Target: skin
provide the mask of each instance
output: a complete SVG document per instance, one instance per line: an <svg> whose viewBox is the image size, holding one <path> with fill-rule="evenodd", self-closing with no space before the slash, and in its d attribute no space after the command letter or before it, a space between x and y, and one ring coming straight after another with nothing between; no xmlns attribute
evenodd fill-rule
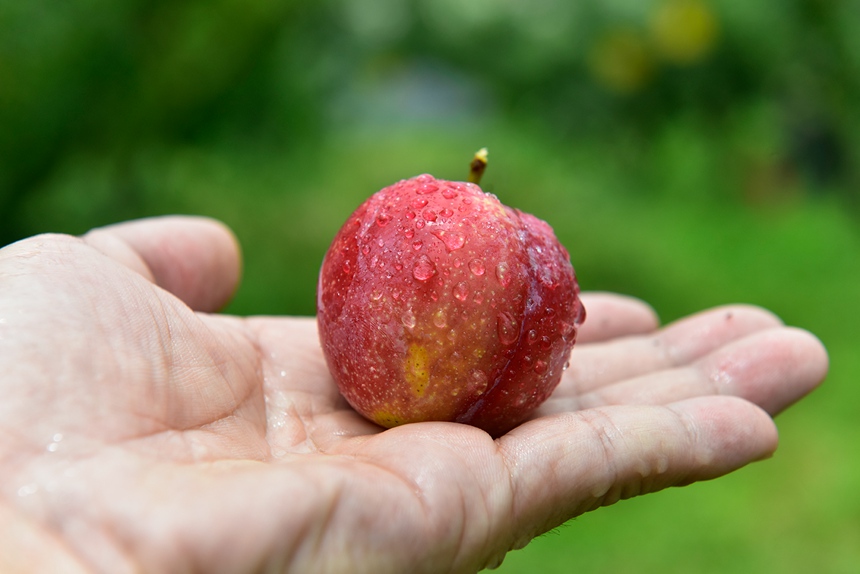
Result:
<svg viewBox="0 0 860 574"><path fill-rule="evenodd" d="M384 431L353 412L341 398L324 365L313 318L239 318L210 313L228 301L240 276L239 249L224 226L201 218L164 218L127 223L94 231L81 238L55 235L33 237L0 250L0 571L7 572L470 572L499 563L505 553L569 518L620 499L720 476L773 453L778 441L772 416L813 390L827 372L827 356L820 342L807 332L783 326L771 313L745 305L700 313L659 330L653 310L639 301L611 294L584 294L589 316L561 386L530 420L496 440L477 428L453 423L417 423Z"/></svg>

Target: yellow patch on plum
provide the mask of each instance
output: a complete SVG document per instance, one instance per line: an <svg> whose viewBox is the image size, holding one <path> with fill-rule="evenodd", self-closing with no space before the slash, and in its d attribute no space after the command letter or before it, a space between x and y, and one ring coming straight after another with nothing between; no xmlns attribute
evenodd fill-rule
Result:
<svg viewBox="0 0 860 574"><path fill-rule="evenodd" d="M386 410L379 410L374 412L370 418L376 423L387 428L391 428L405 423L404 419Z"/></svg>
<svg viewBox="0 0 860 574"><path fill-rule="evenodd" d="M420 397L424 395L430 378L428 349L422 345L411 344L408 349L404 367L405 379L409 384L416 395Z"/></svg>

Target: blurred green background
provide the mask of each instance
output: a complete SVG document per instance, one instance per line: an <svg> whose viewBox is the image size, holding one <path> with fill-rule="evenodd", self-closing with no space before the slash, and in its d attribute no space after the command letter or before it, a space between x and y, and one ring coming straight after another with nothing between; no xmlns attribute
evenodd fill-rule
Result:
<svg viewBox="0 0 860 574"><path fill-rule="evenodd" d="M463 179L474 150L489 146L491 163L483 185L506 202L546 219L570 251L583 288L631 293L652 303L665 322L713 305L740 301L762 305L822 338L831 355L831 374L824 388L778 419L783 444L775 457L716 481L636 499L580 517L507 557L500 572L856 572L860 561L860 360L856 351L860 276L860 4L849 0L639 0L293 0L66 0L0 0L0 245L44 230L77 233L118 220L168 213L194 213L220 218L234 229L245 249L245 279L228 312L240 314L313 314L317 270L330 239L349 213L368 195L391 182L427 171L445 179Z"/></svg>

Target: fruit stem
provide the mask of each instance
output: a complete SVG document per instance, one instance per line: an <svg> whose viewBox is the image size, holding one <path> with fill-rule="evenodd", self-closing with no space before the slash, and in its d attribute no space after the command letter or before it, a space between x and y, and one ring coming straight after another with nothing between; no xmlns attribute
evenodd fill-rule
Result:
<svg viewBox="0 0 860 574"><path fill-rule="evenodd" d="M476 152L470 166L468 181L477 185L479 185L483 174L487 166L488 160L487 161L488 152L487 148L482 148L477 152Z"/></svg>

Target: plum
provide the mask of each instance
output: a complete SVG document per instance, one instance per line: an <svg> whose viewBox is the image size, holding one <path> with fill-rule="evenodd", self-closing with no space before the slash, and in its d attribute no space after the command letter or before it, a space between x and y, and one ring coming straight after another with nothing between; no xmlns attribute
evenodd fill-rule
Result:
<svg viewBox="0 0 860 574"><path fill-rule="evenodd" d="M529 214L508 207L474 183L445 181L426 174L388 186L368 198L348 219L334 239L324 259L319 278L317 306L319 336L328 367L343 396L356 411L385 428L420 421L450 421L474 425L497 437L519 424L558 386L585 314L570 257L547 223ZM473 173L484 167L473 163Z"/></svg>

